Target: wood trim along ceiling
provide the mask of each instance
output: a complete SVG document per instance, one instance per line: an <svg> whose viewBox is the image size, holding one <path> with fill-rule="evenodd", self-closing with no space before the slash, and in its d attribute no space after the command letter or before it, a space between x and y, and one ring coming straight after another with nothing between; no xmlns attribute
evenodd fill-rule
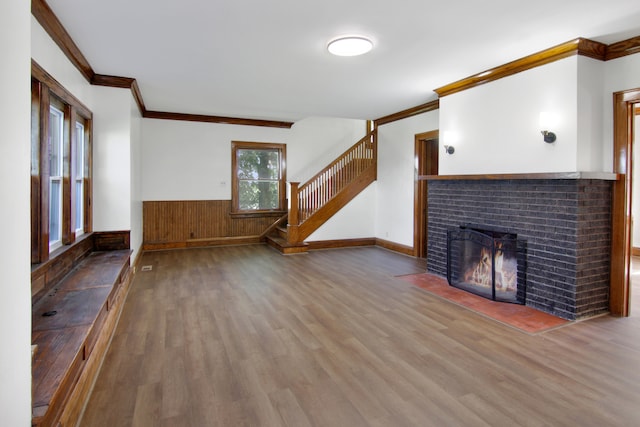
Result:
<svg viewBox="0 0 640 427"><path fill-rule="evenodd" d="M149 118L169 120L190 121L213 123L239 125L258 126L280 128L290 128L294 124L290 122L250 119L219 116L203 115L165 112L145 110L144 117Z"/></svg>
<svg viewBox="0 0 640 427"><path fill-rule="evenodd" d="M640 36L635 37L615 43L608 46L606 53L605 60L610 60L637 53L640 53Z"/></svg>
<svg viewBox="0 0 640 427"><path fill-rule="evenodd" d="M81 73L90 84L131 89L142 117L148 118L230 124L287 128L292 126L293 122L262 120L206 115L152 111L146 109L137 81L133 78L103 75L96 73L45 0L32 0L31 13L72 63ZM640 52L640 36L608 45L584 38L578 38L556 46L449 84L433 90L441 97L461 91L574 55L581 55L605 61ZM436 100L379 118L374 121L377 126L426 112L438 109L440 104Z"/></svg>
<svg viewBox="0 0 640 427"><path fill-rule="evenodd" d="M435 101L428 102L424 104L395 113L374 120L375 127L382 125L395 121L403 119L427 112L439 109L439 100L433 100Z"/></svg>
<svg viewBox="0 0 640 427"><path fill-rule="evenodd" d="M289 128L294 124L290 122L263 120L205 115L152 111L146 109L139 87L135 78L104 75L96 73L64 27L45 0L31 0L31 13L71 62L80 72L91 85L131 89L132 93L142 117L175 120L192 121L241 125L285 128Z"/></svg>
<svg viewBox="0 0 640 427"><path fill-rule="evenodd" d="M536 53L516 60L449 84L434 90L441 97L442 97L487 83L533 68L575 55L581 55L600 60L606 60L607 45L597 42L582 38L578 38L573 40Z"/></svg>
<svg viewBox="0 0 640 427"><path fill-rule="evenodd" d="M43 0L32 0L31 5L31 13L59 47L72 63L90 83L95 73L89 63L47 3Z"/></svg>
<svg viewBox="0 0 640 427"><path fill-rule="evenodd" d="M485 71L441 87L434 90L440 98L458 92L493 81L574 55L580 55L603 61L607 61L640 52L640 36L608 45L583 38L578 38L556 46ZM377 126L439 108L438 104L429 103L385 116L375 120ZM435 108L424 108L434 104Z"/></svg>

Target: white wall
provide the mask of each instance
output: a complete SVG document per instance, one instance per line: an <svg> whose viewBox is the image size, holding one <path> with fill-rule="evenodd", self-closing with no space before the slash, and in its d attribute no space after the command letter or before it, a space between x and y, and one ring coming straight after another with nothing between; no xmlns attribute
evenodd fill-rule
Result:
<svg viewBox="0 0 640 427"><path fill-rule="evenodd" d="M415 153L415 135L421 133L438 129L439 111L436 110L380 126L378 130L378 179L376 184L375 237L413 247L413 228Z"/></svg>
<svg viewBox="0 0 640 427"><path fill-rule="evenodd" d="M319 241L364 238L370 238L375 236L376 200L376 193L377 183L374 182L356 197L347 205L339 211L305 240L310 241Z"/></svg>
<svg viewBox="0 0 640 427"><path fill-rule="evenodd" d="M92 105L93 119L93 229L99 231L131 230L131 123L130 100L132 98L130 90L97 86L93 88L96 101Z"/></svg>
<svg viewBox="0 0 640 427"><path fill-rule="evenodd" d="M577 102L577 111L578 115L577 122L577 171L611 171L611 169L604 169L602 154L604 147L604 141L602 137L603 125L604 103L602 89L604 82L604 62L578 55Z"/></svg>
<svg viewBox="0 0 640 427"><path fill-rule="evenodd" d="M2 296L0 304L0 350L0 426L29 426L31 421L31 304L30 279L30 172L30 3L22 0L6 0L0 3L0 56L3 62L0 68L0 116L2 120L2 137L0 141L0 190L3 200L3 207L0 211L0 223L4 225L3 230L4 245L0 246L0 270L2 274L0 289Z"/></svg>
<svg viewBox="0 0 640 427"><path fill-rule="evenodd" d="M289 130L272 128L150 119L142 119L143 136L141 148L142 168L142 200L231 200L231 140L281 143L286 141Z"/></svg>
<svg viewBox="0 0 640 427"><path fill-rule="evenodd" d="M142 190L143 200L229 200L231 196L231 141L243 141L283 143L287 145L287 181L305 181L362 137L365 131L364 121L358 120L313 117L296 122L291 129L287 129L148 119L143 119L142 168Z"/></svg>
<svg viewBox="0 0 640 427"><path fill-rule="evenodd" d="M454 145L456 154L448 155L441 151L439 169L441 174L532 173L541 172L569 172L578 170L577 117L577 72L578 58L574 56L523 72L467 90L443 97L440 101L440 145ZM539 123L540 112L552 112L557 116L558 124L553 130L557 136L557 142L548 145L543 140Z"/></svg>
<svg viewBox="0 0 640 427"><path fill-rule="evenodd" d="M287 173L288 181L304 183L363 137L366 133L366 122L362 120L341 119L324 117L309 117L295 123L288 134L287 150L288 168Z"/></svg>
<svg viewBox="0 0 640 427"><path fill-rule="evenodd" d="M130 153L131 199L130 214L131 234L130 238L131 248L133 251L131 260L135 260L142 245L142 232L143 228L142 215L142 122L142 118L134 98L130 96L130 109L131 131L130 135L131 147Z"/></svg>

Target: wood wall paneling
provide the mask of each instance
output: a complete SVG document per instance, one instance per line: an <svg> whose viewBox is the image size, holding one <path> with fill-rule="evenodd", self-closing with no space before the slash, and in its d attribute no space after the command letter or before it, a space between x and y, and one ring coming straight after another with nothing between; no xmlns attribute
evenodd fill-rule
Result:
<svg viewBox="0 0 640 427"><path fill-rule="evenodd" d="M272 225L274 217L269 215L245 217L231 217L231 200L200 200L198 201L143 201L143 248L150 249L201 246L224 243L225 239L229 243L237 243L257 242L264 231Z"/></svg>

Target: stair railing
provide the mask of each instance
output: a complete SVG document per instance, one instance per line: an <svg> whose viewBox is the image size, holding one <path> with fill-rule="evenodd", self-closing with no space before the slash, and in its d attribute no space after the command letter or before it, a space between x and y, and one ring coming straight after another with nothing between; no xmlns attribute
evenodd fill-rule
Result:
<svg viewBox="0 0 640 427"><path fill-rule="evenodd" d="M290 182L290 205L288 223L294 226L301 224L308 219L362 174L366 170L377 163L377 133L375 128L351 147L330 164L301 186L296 182Z"/></svg>

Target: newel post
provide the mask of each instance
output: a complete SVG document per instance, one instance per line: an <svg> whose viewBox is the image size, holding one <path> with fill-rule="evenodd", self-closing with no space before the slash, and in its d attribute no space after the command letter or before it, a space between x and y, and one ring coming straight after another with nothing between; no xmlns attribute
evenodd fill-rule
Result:
<svg viewBox="0 0 640 427"><path fill-rule="evenodd" d="M298 236L299 214L298 190L300 182L290 182L290 207L288 213L288 224L287 239L289 243L296 243Z"/></svg>
<svg viewBox="0 0 640 427"><path fill-rule="evenodd" d="M298 198L298 192L299 182L290 182L290 208L288 214L288 223L291 225L298 225L299 221L299 216L298 209L299 211Z"/></svg>

